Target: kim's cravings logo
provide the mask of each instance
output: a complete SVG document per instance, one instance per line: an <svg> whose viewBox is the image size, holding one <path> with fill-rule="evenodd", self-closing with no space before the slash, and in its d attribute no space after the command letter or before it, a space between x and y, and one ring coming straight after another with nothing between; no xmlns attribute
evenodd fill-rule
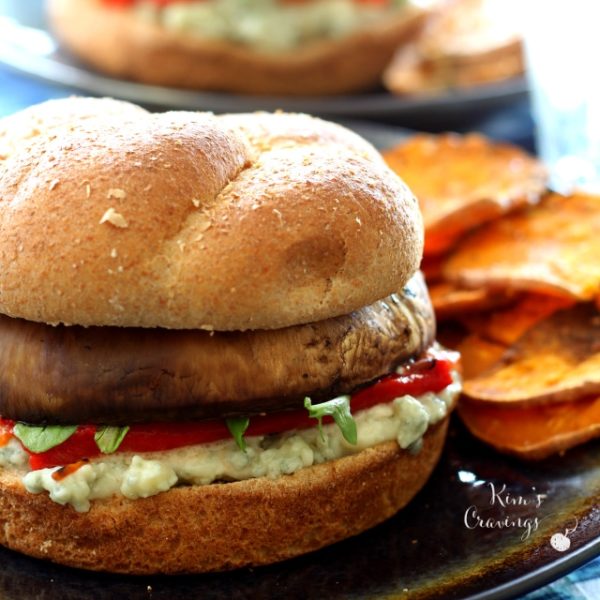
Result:
<svg viewBox="0 0 600 600"><path fill-rule="evenodd" d="M535 488L532 488L532 493L527 495L513 495L507 488L505 484L498 485L487 481L486 486L489 490L488 501L487 505L483 507L472 505L467 508L464 514L464 524L466 528L471 530L482 529L495 529L499 530L510 529L522 530L521 540L525 541L539 528L540 520L538 513L546 498L546 494L536 492Z"/></svg>
<svg viewBox="0 0 600 600"><path fill-rule="evenodd" d="M538 529L542 518L538 514L548 494L538 493L534 487L529 495L517 495L510 492L505 484L497 485L491 482L486 482L486 487L488 491L488 502L482 508L472 504L465 511L463 518L465 527L470 530L485 529L494 529L498 530L511 529L521 530L521 540L525 541ZM578 521L575 517L573 527L566 527L564 531L555 533L549 538L549 543L556 552L566 552L571 546L570 535L576 531L578 526Z"/></svg>

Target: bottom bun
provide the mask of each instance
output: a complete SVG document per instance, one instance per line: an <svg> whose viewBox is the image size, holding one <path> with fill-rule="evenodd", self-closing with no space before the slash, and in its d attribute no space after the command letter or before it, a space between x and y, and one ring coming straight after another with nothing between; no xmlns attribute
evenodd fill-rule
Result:
<svg viewBox="0 0 600 600"><path fill-rule="evenodd" d="M269 564L309 552L357 534L385 520L407 504L425 483L441 455L448 424L447 418L428 430L418 455L399 448L396 442L387 442L353 455L300 470L295 474L274 479L260 478L238 482L176 488L146 499L130 500L120 497L94 501L89 513L76 513L74 509L53 503L46 495L34 495L27 492L16 472L0 470L0 544L32 556L79 568L131 574L176 573L198 573Z"/></svg>

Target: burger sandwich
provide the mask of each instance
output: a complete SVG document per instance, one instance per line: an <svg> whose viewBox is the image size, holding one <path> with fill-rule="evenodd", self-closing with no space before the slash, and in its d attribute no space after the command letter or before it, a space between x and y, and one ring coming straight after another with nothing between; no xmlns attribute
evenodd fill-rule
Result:
<svg viewBox="0 0 600 600"><path fill-rule="evenodd" d="M424 26L429 10L426 3L409 0L48 0L48 14L53 29L64 46L93 67L112 76L136 80L144 83L197 89L272 95L318 95L351 92L377 86L384 70L399 45L413 38Z"/></svg>
<svg viewBox="0 0 600 600"><path fill-rule="evenodd" d="M26 554L81 568L138 574L202 572L273 563L355 535L393 515L421 489L441 454L448 420L460 388L455 371L455 356L435 344L434 318L424 282L417 270L422 253L422 223L415 198L369 144L345 128L303 115L275 114L228 115L176 112L153 115L136 106L112 100L70 98L39 105L0 121L0 523L0 543Z"/></svg>

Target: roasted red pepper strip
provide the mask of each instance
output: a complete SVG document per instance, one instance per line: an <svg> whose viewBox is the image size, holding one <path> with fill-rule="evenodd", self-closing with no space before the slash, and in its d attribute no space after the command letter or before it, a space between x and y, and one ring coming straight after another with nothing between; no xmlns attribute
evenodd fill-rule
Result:
<svg viewBox="0 0 600 600"><path fill-rule="evenodd" d="M108 6L123 7L133 6L139 0L102 0L103 4ZM198 2L202 0L151 0L151 2L159 6L167 6L168 4ZM389 0L354 0L357 4L362 4L378 6L385 6L389 4ZM281 4L307 4L315 0L280 0Z"/></svg>
<svg viewBox="0 0 600 600"><path fill-rule="evenodd" d="M414 363L405 369L404 373L388 375L372 385L354 394L351 401L352 412L363 410L376 404L389 402L398 397L405 395L419 396L427 392L439 392L452 383L451 364L446 360L433 357Z"/></svg>
<svg viewBox="0 0 600 600"><path fill-rule="evenodd" d="M61 444L43 453L37 454L32 453L27 450L30 455L30 466L32 470L43 468L50 466L65 465L78 461L83 458L92 458L101 454L101 452L96 444L94 437L96 429L96 425L82 425L77 428L74 434Z"/></svg>
<svg viewBox="0 0 600 600"><path fill-rule="evenodd" d="M102 3L108 6L119 7L127 7L132 6L135 4L136 0L102 0Z"/></svg>
<svg viewBox="0 0 600 600"><path fill-rule="evenodd" d="M451 372L459 358L456 353L431 349L424 358L406 366L401 374L391 374L382 378L375 383L353 394L351 398L351 409L354 413L405 395L419 396L427 392L440 392L452 382ZM223 419L193 422L137 424L131 426L117 452L158 452L193 445L213 442L230 438L230 433ZM93 458L101 454L94 439L96 425L83 425L78 427L75 433L63 443L43 453L35 454L30 452L30 465L33 470L53 466L70 464L85 458ZM296 410L251 417L245 436L265 435L296 429L303 429L315 426L315 420L310 417L305 409ZM12 431L13 421L0 420L0 432ZM326 417L323 422L332 422L331 418Z"/></svg>
<svg viewBox="0 0 600 600"><path fill-rule="evenodd" d="M129 7L135 5L139 0L102 0L103 4L108 6L119 7ZM166 6L170 4L179 3L189 3L193 1L199 1L197 0L150 0L155 4L159 6Z"/></svg>

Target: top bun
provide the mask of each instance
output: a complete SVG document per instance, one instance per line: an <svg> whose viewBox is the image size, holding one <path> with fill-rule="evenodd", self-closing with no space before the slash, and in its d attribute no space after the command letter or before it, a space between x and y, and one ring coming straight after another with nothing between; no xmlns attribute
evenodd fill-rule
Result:
<svg viewBox="0 0 600 600"><path fill-rule="evenodd" d="M304 115L266 114L215 116L207 113L173 112L153 115L131 104L107 99L67 99L44 103L0 121L0 313L46 323L234 330L279 328L346 314L401 289L419 265L423 241L421 218L415 198L369 143L342 127Z"/></svg>

